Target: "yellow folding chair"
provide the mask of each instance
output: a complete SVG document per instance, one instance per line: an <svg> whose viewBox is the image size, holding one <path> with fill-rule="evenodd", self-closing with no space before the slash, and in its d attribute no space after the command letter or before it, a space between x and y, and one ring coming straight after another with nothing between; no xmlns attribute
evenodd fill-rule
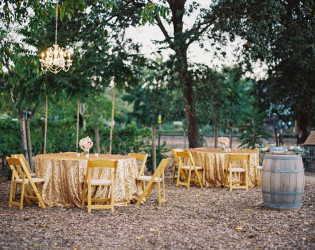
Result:
<svg viewBox="0 0 315 250"><path fill-rule="evenodd" d="M244 189L248 190L248 181L249 183L248 176L248 170L250 158L250 154L231 154L229 156L225 170L225 174L224 185L225 188L228 178L229 180L230 192L234 189ZM232 166L233 162L235 162L233 168ZM240 185L232 185L234 184L242 184ZM234 177L237 180L233 180ZM237 164L236 168L235 164ZM238 164L241 163L243 164Z"/></svg>
<svg viewBox="0 0 315 250"><path fill-rule="evenodd" d="M12 175L10 193L9 203L9 207L13 206L11 205L18 206L22 211L23 207L23 203L24 197L29 205L32 205L31 200L38 201L40 205L44 208L46 207L38 190L36 184L45 182L45 180L40 178L33 178L30 174L28 169L24 162L21 158L13 158L5 157L12 171ZM13 197L15 200L16 185L18 184L21 188L21 193L20 202L13 201ZM27 192L25 189L26 186Z"/></svg>
<svg viewBox="0 0 315 250"><path fill-rule="evenodd" d="M172 178L172 182L174 182L176 170L176 167L177 169L179 165L179 161L176 153L179 152L185 152L184 149L180 149L179 148L175 149L172 149L172 151L174 158L174 165Z"/></svg>
<svg viewBox="0 0 315 250"><path fill-rule="evenodd" d="M166 158L168 159L163 159L154 173L152 177L151 175L150 178L145 180L149 182L148 183L145 187L143 192L137 202L136 205L139 205L143 199L147 199L150 195L150 194L156 183L158 184L158 190L159 206L160 206L166 201L165 194L165 188L164 171L168 164L170 160L170 158ZM161 195L161 182L162 184L162 198Z"/></svg>
<svg viewBox="0 0 315 250"><path fill-rule="evenodd" d="M114 188L118 161L104 160L92 160L87 162L88 164L84 184L82 202L82 208L87 201L88 204L88 213L90 213L92 209L102 209L107 208L114 212ZM92 198L92 186L109 186L110 189L109 198ZM110 179L92 179L91 172L93 168L107 168L111 170ZM107 205L96 204L92 205L92 202L101 203L107 202ZM87 197L85 196L87 191Z"/></svg>
<svg viewBox="0 0 315 250"><path fill-rule="evenodd" d="M198 166L196 166L193 158L190 152L177 152L176 154L178 158L179 162L177 181L176 186L182 185L187 186L188 189L190 186L191 181L193 181L199 184L202 189L203 187L200 176L198 171L202 171L204 167ZM196 176L197 179L191 177L192 172L194 172ZM184 181L180 180L182 174ZM188 176L187 174L186 172L188 172Z"/></svg>
<svg viewBox="0 0 315 250"><path fill-rule="evenodd" d="M36 173L33 173L24 155L25 154L13 154L12 153L11 158L20 158L24 163L28 170L30 174L30 176L35 177L36 175Z"/></svg>

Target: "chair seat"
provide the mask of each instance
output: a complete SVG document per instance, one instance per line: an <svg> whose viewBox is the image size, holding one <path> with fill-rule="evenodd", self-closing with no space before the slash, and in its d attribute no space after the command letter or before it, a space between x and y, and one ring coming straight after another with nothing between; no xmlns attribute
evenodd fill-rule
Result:
<svg viewBox="0 0 315 250"><path fill-rule="evenodd" d="M231 168L231 171L234 172L246 172L246 169L242 168Z"/></svg>
<svg viewBox="0 0 315 250"><path fill-rule="evenodd" d="M189 168L194 169L194 167L192 166L183 166L180 168L187 170L191 169ZM196 166L197 171L198 170L203 169L201 166Z"/></svg>
<svg viewBox="0 0 315 250"><path fill-rule="evenodd" d="M35 177L36 175L36 173L30 173L31 178L32 177Z"/></svg>
<svg viewBox="0 0 315 250"><path fill-rule="evenodd" d="M152 177L153 176L141 176L137 178L137 180L148 181L150 181ZM162 178L155 177L154 180L154 182L159 182L159 180L162 181Z"/></svg>
<svg viewBox="0 0 315 250"><path fill-rule="evenodd" d="M111 180L99 179L91 179L91 185L110 185L112 183Z"/></svg>
<svg viewBox="0 0 315 250"><path fill-rule="evenodd" d="M45 180L40 178L30 178L32 179L34 183L45 182ZM23 179L16 179L15 182L18 183L22 183L23 181ZM27 178L25 178L25 183L29 183L29 179Z"/></svg>
<svg viewBox="0 0 315 250"><path fill-rule="evenodd" d="M255 167L260 170L262 170L262 168L264 167L260 166Z"/></svg>

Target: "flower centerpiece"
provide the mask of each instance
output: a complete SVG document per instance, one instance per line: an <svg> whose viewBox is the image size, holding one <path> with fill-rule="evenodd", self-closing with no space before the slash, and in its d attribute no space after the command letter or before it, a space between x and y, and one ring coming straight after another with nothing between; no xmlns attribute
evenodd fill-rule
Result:
<svg viewBox="0 0 315 250"><path fill-rule="evenodd" d="M92 149L93 143L89 136L86 137L80 140L79 145L83 151L84 155L84 157L89 157L89 151L91 147Z"/></svg>
<svg viewBox="0 0 315 250"><path fill-rule="evenodd" d="M225 151L225 149L229 146L229 142L230 142L229 138L225 137L221 137L219 138L218 139L218 143L220 144L221 150L221 151Z"/></svg>

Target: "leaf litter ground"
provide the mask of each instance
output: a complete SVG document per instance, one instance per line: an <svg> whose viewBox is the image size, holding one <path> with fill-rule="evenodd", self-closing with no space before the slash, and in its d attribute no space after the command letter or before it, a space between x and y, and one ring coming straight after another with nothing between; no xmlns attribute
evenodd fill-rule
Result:
<svg viewBox="0 0 315 250"><path fill-rule="evenodd" d="M255 187L246 192L245 190L233 190L233 192L223 188L206 188L202 189L197 186L193 186L188 190L184 186L178 187L169 180L171 176L169 170L166 183L167 203L159 208L156 187L146 202L138 206L132 204L116 207L114 214L109 210L92 210L92 214L88 214L87 209L50 207L43 209L35 204L31 206L26 204L21 212L17 207L8 208L10 181L4 179L0 184L0 249L51 249L55 248L74 249L117 249L230 249L234 248L261 249L279 248L283 249L292 248L315 249L315 183L306 181L302 208L294 210L274 210L263 207L261 188Z"/></svg>

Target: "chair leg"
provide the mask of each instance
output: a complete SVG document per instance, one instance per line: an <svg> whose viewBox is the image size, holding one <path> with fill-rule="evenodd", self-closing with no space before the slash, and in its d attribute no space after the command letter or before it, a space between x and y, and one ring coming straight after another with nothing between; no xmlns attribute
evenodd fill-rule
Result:
<svg viewBox="0 0 315 250"><path fill-rule="evenodd" d="M110 200L111 211L114 212L115 208L114 210L114 187L113 182L111 186L110 185L111 190L111 194L109 195L111 195Z"/></svg>
<svg viewBox="0 0 315 250"><path fill-rule="evenodd" d="M196 170L196 175L199 183L201 187L202 189L203 187L203 183L202 185L201 179L199 175L198 170Z"/></svg>
<svg viewBox="0 0 315 250"><path fill-rule="evenodd" d="M180 172L181 168L179 166L178 168L177 181L176 186L179 186L180 178L181 170Z"/></svg>
<svg viewBox="0 0 315 250"><path fill-rule="evenodd" d="M191 170L190 168L188 176L187 189L189 189L190 185L191 174Z"/></svg>
<svg viewBox="0 0 315 250"><path fill-rule="evenodd" d="M25 183L23 182L21 186L21 190L20 205L20 210L24 209L23 208L24 193L25 191Z"/></svg>
<svg viewBox="0 0 315 250"><path fill-rule="evenodd" d="M162 179L163 177L162 182L162 187L163 197L163 201L165 204L165 188L164 175L163 175Z"/></svg>
<svg viewBox="0 0 315 250"><path fill-rule="evenodd" d="M92 206L91 202L92 204L91 199L91 182L89 182L88 185L88 213L91 213L91 204Z"/></svg>
<svg viewBox="0 0 315 250"><path fill-rule="evenodd" d="M174 163L173 173L172 178L172 182L174 182L175 175L176 169L176 164Z"/></svg>
<svg viewBox="0 0 315 250"><path fill-rule="evenodd" d="M232 179L232 171L229 171L229 182L230 186L230 190L231 192L233 188L232 187L233 184Z"/></svg>
<svg viewBox="0 0 315 250"><path fill-rule="evenodd" d="M159 206L161 206L161 194L160 187L161 189L160 181L159 179L158 184L158 194L159 202Z"/></svg>
<svg viewBox="0 0 315 250"><path fill-rule="evenodd" d="M14 182L14 178L12 175L11 183L10 192L9 203L9 207L13 206L12 205L13 191L15 185L16 184L12 182Z"/></svg>

